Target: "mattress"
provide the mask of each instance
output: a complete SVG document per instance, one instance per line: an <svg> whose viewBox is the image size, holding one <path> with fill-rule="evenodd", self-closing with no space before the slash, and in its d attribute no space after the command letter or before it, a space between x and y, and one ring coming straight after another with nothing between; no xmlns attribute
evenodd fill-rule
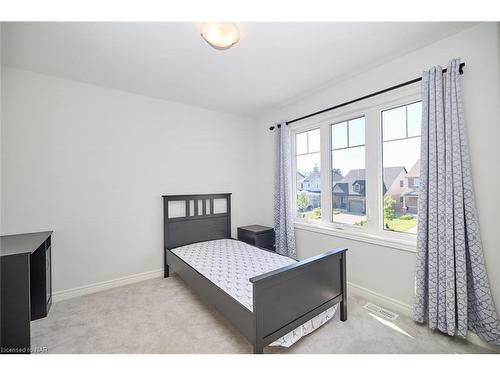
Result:
<svg viewBox="0 0 500 375"><path fill-rule="evenodd" d="M296 262L296 260L274 253L260 249L240 241L229 239L223 239L196 243L176 248L170 251L187 263L249 310L253 312L253 286L249 279L256 276L278 269ZM304 336L315 330L332 318L337 310L336 305L317 316L271 344L272 345L290 346Z"/></svg>

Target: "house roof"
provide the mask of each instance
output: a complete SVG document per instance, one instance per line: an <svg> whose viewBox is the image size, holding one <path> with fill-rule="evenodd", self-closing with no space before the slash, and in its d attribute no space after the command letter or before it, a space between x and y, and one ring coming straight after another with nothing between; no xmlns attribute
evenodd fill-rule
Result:
<svg viewBox="0 0 500 375"><path fill-rule="evenodd" d="M359 195L365 196L365 169L353 169L348 172L346 176L340 180L334 185L333 192L338 194ZM402 165L397 167L392 167L384 168L383 174L384 180L384 190L391 186L394 181L399 175L402 172L406 172L406 170ZM356 183L360 184L360 188L358 192L354 190L354 186ZM334 183L335 181L335 175L334 173Z"/></svg>
<svg viewBox="0 0 500 375"><path fill-rule="evenodd" d="M396 178L400 175L401 171L406 173L406 168L402 166L398 166L396 167L388 167L383 169L384 186L388 189L394 182Z"/></svg>
<svg viewBox="0 0 500 375"><path fill-rule="evenodd" d="M318 170L314 170L314 171L308 174L307 177L305 177L303 181L305 182L310 181L314 181L318 179L320 179L320 172Z"/></svg>
<svg viewBox="0 0 500 375"><path fill-rule="evenodd" d="M404 177L419 177L420 175L420 158L409 171L407 175Z"/></svg>
<svg viewBox="0 0 500 375"><path fill-rule="evenodd" d="M365 196L365 169L351 169L344 178L339 181L334 185L333 192L338 194L357 195ZM354 190L354 186L357 182L360 186L359 192Z"/></svg>
<svg viewBox="0 0 500 375"><path fill-rule="evenodd" d="M334 182L338 182L343 180L343 178L342 174L338 173L334 171L333 174L333 180Z"/></svg>

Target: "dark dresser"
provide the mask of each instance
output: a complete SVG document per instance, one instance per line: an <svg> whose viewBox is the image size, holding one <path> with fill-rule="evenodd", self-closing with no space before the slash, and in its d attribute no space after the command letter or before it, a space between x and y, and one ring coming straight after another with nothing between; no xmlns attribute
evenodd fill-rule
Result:
<svg viewBox="0 0 500 375"><path fill-rule="evenodd" d="M275 252L275 236L273 228L260 225L250 225L248 226L238 227L238 240L245 242L252 245L270 250Z"/></svg>
<svg viewBox="0 0 500 375"><path fill-rule="evenodd" d="M52 302L51 257L51 239L52 231L13 235L1 236L0 253L0 272L1 284L0 289L1 301L0 353L17 353L26 354L31 352L30 337L30 321L46 317Z"/></svg>

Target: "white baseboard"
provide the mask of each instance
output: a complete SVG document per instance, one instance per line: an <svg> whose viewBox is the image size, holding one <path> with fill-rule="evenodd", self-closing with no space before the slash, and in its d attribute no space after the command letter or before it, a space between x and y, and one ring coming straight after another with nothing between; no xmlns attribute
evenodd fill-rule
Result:
<svg viewBox="0 0 500 375"><path fill-rule="evenodd" d="M150 279L161 277L163 276L163 269L161 269L132 275L103 282L95 283L80 287L59 291L53 293L53 302L56 302L72 298L90 294L137 282L144 281Z"/></svg>
<svg viewBox="0 0 500 375"><path fill-rule="evenodd" d="M490 350L497 353L500 353L500 346L490 344L481 339L478 335L470 331L468 331L466 338L466 340L476 345Z"/></svg>
<svg viewBox="0 0 500 375"><path fill-rule="evenodd" d="M405 316L412 317L412 306L368 289L352 283L348 282L349 291L348 292L380 305L400 314ZM500 347L495 345L490 344L484 341L476 334L470 331L467 334L466 340L474 344L498 353L500 353Z"/></svg>
<svg viewBox="0 0 500 375"><path fill-rule="evenodd" d="M363 298L375 303L379 304L397 313L407 316L412 316L412 306L392 298L386 296L355 284L348 282L348 293L352 293Z"/></svg>

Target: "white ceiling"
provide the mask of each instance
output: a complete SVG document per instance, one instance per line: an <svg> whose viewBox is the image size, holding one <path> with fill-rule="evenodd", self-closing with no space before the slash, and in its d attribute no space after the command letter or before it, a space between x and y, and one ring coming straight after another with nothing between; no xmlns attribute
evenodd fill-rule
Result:
<svg viewBox="0 0 500 375"><path fill-rule="evenodd" d="M199 25L192 23L2 23L2 64L46 74L221 111L243 115L257 116L262 112L307 92L389 60L469 27L470 23L240 23L241 40L235 47L224 51L212 49L198 34Z"/></svg>

